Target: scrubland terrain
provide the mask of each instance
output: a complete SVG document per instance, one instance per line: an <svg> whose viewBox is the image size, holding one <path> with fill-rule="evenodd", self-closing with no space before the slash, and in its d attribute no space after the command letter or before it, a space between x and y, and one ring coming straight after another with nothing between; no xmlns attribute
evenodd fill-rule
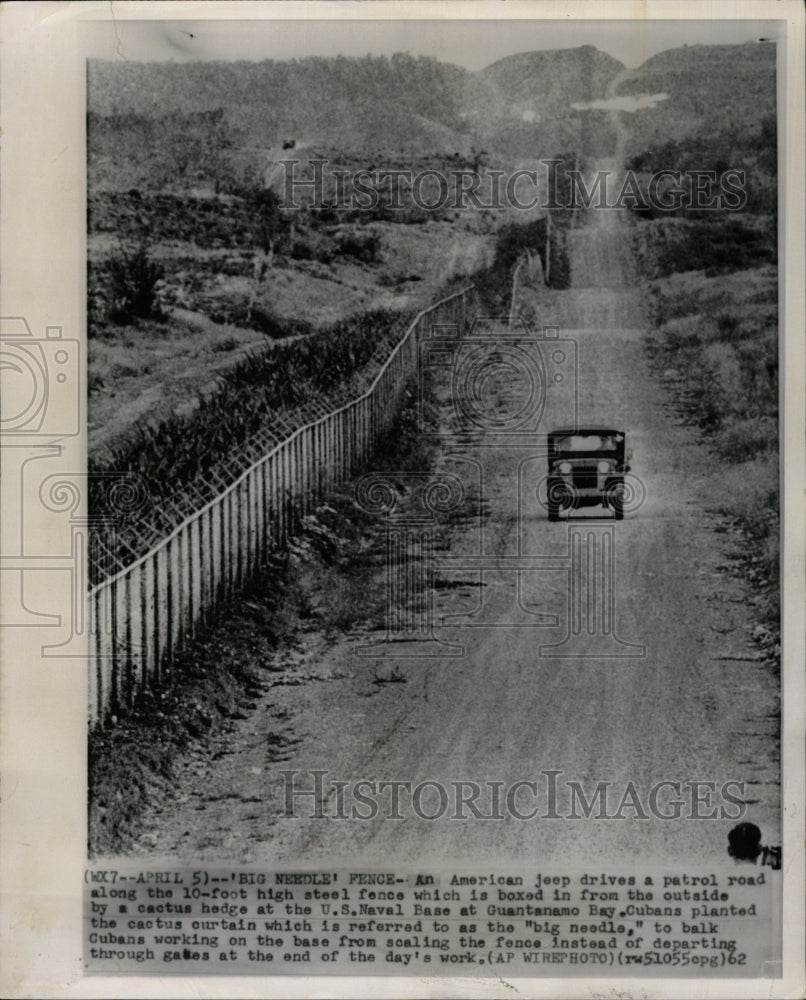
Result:
<svg viewBox="0 0 806 1000"><path fill-rule="evenodd" d="M682 420L698 428L713 457L713 471L707 496L708 505L733 519L742 576L752 582L756 591L756 632L758 639L777 650L779 605L780 535L779 507L780 473L778 446L779 420L778 379L778 276L775 264L767 262L775 255L762 245L755 252L756 267L749 267L754 255L735 254L733 265L697 270L683 270L683 262L691 260L689 242L697 238L695 229L671 254L678 263L672 275L648 281L649 309L654 328L646 344L654 374L672 395ZM663 253L671 255L667 243Z"/></svg>
<svg viewBox="0 0 806 1000"><path fill-rule="evenodd" d="M443 286L482 267L490 254L492 221L465 215L455 222L424 219L416 224L397 224L378 220L361 224L321 223L317 220L293 224L277 210L275 200L262 210L277 230L268 249L261 241L261 213L242 198L145 195L138 192L99 196L90 202L90 451L95 454L127 432L139 418L160 419L197 399L218 375L251 350L321 330L353 316L375 310L410 310L425 306ZM136 254L145 255L155 274L153 303L139 310L115 312L108 263L120 258L121 248L133 248L119 263L134 281L145 267Z"/></svg>

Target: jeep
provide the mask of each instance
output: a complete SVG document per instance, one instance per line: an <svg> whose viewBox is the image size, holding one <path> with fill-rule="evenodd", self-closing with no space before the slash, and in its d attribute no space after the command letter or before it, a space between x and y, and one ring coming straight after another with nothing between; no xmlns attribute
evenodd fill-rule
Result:
<svg viewBox="0 0 806 1000"><path fill-rule="evenodd" d="M616 520L622 520L624 511L624 476L630 470L625 452L625 432L607 427L587 426L583 428L562 428L552 431L548 436L548 463L549 467L547 497L548 520L557 522L561 511L570 512L584 506L602 506L612 511Z"/></svg>

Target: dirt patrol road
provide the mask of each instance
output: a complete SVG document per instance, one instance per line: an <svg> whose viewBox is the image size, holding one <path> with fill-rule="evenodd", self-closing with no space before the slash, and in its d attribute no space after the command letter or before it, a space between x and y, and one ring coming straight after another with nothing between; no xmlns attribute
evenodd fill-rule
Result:
<svg viewBox="0 0 806 1000"><path fill-rule="evenodd" d="M525 387L517 372L492 367L482 392L492 427L457 445L456 383L440 380L443 442L437 473L454 474L467 483L482 469L482 512L452 521L448 547L435 551L435 619L454 618L436 632L441 641L465 646L464 656L358 657L355 645L382 639L382 635L347 634L334 643L314 636L254 711L202 761L189 762L182 795L150 820L147 854L192 858L195 863L225 859L281 866L408 865L538 863L545 866L646 862L725 864L726 837L738 810L722 793L726 782L744 783L745 817L761 826L765 843L780 843L777 670L760 658L749 637L750 603L746 585L728 572L731 543L705 505L714 461L692 431L679 422L646 365L640 299L617 214L599 212L601 224L571 232L572 289L557 291L520 286L519 303L542 326L556 327L577 352L579 420L625 429L635 471L647 493L640 507L615 524L602 509L584 508L569 522L549 523L535 492L546 462L533 439L502 447L500 424L517 411ZM602 655L602 635L583 632L572 657L541 655L540 648L561 642L568 631L571 535L588 519L595 539L614 536L616 629L630 655ZM341 818L333 781L345 782L344 811L369 811L353 794L358 781L438 782L450 792L444 815L429 821L416 813L438 814L442 804L435 785L423 786L417 808L401 788L399 819L389 819L391 790L372 795L380 813L372 820ZM310 796L295 799L296 818L282 818L285 785L279 769L297 770L297 789L311 789L318 769L328 796L317 819ZM474 781L483 789L475 804L483 815L496 815L490 783L500 782L503 818L475 819L469 806L458 807L455 782ZM572 808L568 782L578 782L589 801L601 781L606 784L605 819ZM515 571L513 558L553 557L556 568ZM448 562L481 553L489 560L484 570ZM528 336L501 329L514 349L530 350ZM556 818L550 817L548 772L556 772ZM524 785L506 808L505 793L517 781L535 781L536 792ZM652 805L651 792L660 782L680 782L679 792L666 784ZM557 626L540 625L538 615L557 616ZM406 682L375 683L396 671ZM549 401L542 426L556 418ZM266 742L280 731L285 748ZM559 369L549 358L546 378Z"/></svg>

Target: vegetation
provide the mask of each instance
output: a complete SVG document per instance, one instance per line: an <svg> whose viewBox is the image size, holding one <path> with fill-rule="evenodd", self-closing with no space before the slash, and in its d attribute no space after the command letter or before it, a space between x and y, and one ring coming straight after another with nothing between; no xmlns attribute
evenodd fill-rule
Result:
<svg viewBox="0 0 806 1000"><path fill-rule="evenodd" d="M262 349L262 338L298 338L329 330L349 317L379 308L418 309L438 296L439 289L454 275L467 275L484 260L494 219L465 215L453 225L415 225L395 224L347 218L338 210L284 212L271 190L244 184L233 194L124 192L91 194L89 213L88 307L90 411L90 453L94 460L100 448L108 448L145 415L154 426L176 409L186 412L196 406L200 392L207 395L225 370L240 361L249 345ZM117 309L108 263L120 247L142 246L147 239L150 282L159 272L150 318L138 316L140 309Z"/></svg>
<svg viewBox="0 0 806 1000"><path fill-rule="evenodd" d="M190 413L174 413L163 421L137 423L131 432L107 450L103 456L89 458L91 496L95 515L103 515L103 476L107 473L135 473L141 476L154 512L167 505L191 483L204 497L212 490L212 495L241 471L236 456L254 437L275 427L280 438L286 436L290 425L301 420L293 415L313 399L333 404L339 401L339 393L368 371L372 361L386 356L405 328L411 314L392 310L377 310L355 316L297 340L255 350L231 367ZM204 476L213 472L209 489Z"/></svg>
<svg viewBox="0 0 806 1000"><path fill-rule="evenodd" d="M677 139L667 139L662 143L631 155L626 162L627 169L652 173L669 168L672 164L676 170L712 170L718 173L741 166L741 162L751 159L759 164L767 173L774 174L777 167L777 126L775 115L767 115L761 119L755 129L741 130L735 125L729 129L723 128L714 132L699 132Z"/></svg>
<svg viewBox="0 0 806 1000"><path fill-rule="evenodd" d="M188 190L202 183L225 193L265 166L266 152L305 159L326 147L363 154L365 167L387 163L391 155L403 153L408 167L414 155L460 156L477 169L485 150L507 158L533 157L536 148L549 152L569 142L569 133L588 152L600 155L601 135L597 113L577 112L571 105L599 97L623 66L591 45L574 49L527 53L506 58L477 73L432 58L407 55L319 58L282 61L137 64L90 60L88 67L88 122L90 190L120 186L151 190ZM322 99L322 95L337 95L338 111ZM592 114L597 127L588 128Z"/></svg>
<svg viewBox="0 0 806 1000"><path fill-rule="evenodd" d="M701 220L685 219L646 221L632 229L635 250L644 274L653 277L662 277L671 274L702 270L709 277L766 264L774 264L777 258L776 233L768 217L726 216L721 213L711 213L709 217Z"/></svg>
<svg viewBox="0 0 806 1000"><path fill-rule="evenodd" d="M513 270L526 249L541 254L545 243L546 229L546 219L539 219L525 224L512 223L502 228L497 235L494 257L492 263L474 276L474 283L482 300L491 312L503 314L508 308L510 299Z"/></svg>
<svg viewBox="0 0 806 1000"><path fill-rule="evenodd" d="M146 246L142 243L133 250L118 249L106 261L105 269L108 287L108 315L114 322L126 323L136 319L162 318L163 312L158 300L158 284L165 274L163 267L151 259Z"/></svg>
<svg viewBox="0 0 806 1000"><path fill-rule="evenodd" d="M743 203L731 209L741 218L748 215L765 216L773 223L777 212L777 129L775 116L769 116L760 120L756 128L750 132L734 127L713 132L692 134L680 139L670 139L636 153L627 159L626 167L643 177L645 185L653 174L672 169L679 171L683 178L696 172L710 172L718 181L726 171L738 171L743 177L740 187L744 193ZM691 217L707 222L720 217L720 213L691 207L684 199L679 208L669 210L650 205L635 211L640 218ZM730 183L736 188L739 183L735 175Z"/></svg>
<svg viewBox="0 0 806 1000"><path fill-rule="evenodd" d="M492 263L473 276L474 283L487 308L496 313L507 312L510 302L514 269L527 250L539 257L544 275L548 274L550 288L564 289L570 286L570 264L567 249L567 232L575 220L576 210L571 208L551 209L551 220L545 216L525 222L511 222L504 225L497 231ZM567 153L555 158L561 161L557 169L554 193L558 204L565 205L571 203L568 171L573 168L581 168L579 159Z"/></svg>
<svg viewBox="0 0 806 1000"><path fill-rule="evenodd" d="M712 447L717 462L711 482L711 505L730 519L743 540L739 552L743 575L754 584L762 633L767 645L774 646L779 614L779 504L777 272L771 265L721 274L718 278L700 270L683 272L680 260L677 274L650 282L655 331L649 342L650 357L659 375L669 387L681 412L699 428Z"/></svg>
<svg viewBox="0 0 806 1000"><path fill-rule="evenodd" d="M113 192L90 192L88 199L88 221L91 234L113 233L120 240L141 241L147 237L151 245L167 240L188 242L202 248L231 247L253 247L257 244L254 208L237 196L201 197L164 192L152 193L134 188L127 191Z"/></svg>
<svg viewBox="0 0 806 1000"><path fill-rule="evenodd" d="M272 253L279 237L289 229L289 223L280 210L281 199L272 189L263 187L250 187L241 192L242 197L253 228L255 242L264 253Z"/></svg>
<svg viewBox="0 0 806 1000"><path fill-rule="evenodd" d="M760 635L765 646L776 645L779 613L779 544L778 379L776 122L768 106L775 89L762 85L765 70L756 79L757 103L747 101L747 93L735 83L732 51L698 47L684 56L695 65L708 53L717 89L731 79L731 87L742 94L741 114L725 116L731 125L674 136L634 154L627 166L646 174L672 166L679 171L745 169L748 199L741 212L654 212L655 218L639 216L633 231L637 260L649 286L655 331L648 344L652 361L685 417L695 423L712 446L716 463L711 485L713 507L731 520L742 541L739 556L743 574L756 588ZM647 63L655 83L672 82L695 106L697 99L688 84L677 79L671 54L661 54ZM758 46L742 47L750 66L770 67L769 52ZM662 126L664 114L653 119L654 136ZM664 118L678 113L669 107Z"/></svg>
<svg viewBox="0 0 806 1000"><path fill-rule="evenodd" d="M660 147L669 141L685 141L694 136L717 136L733 129L741 144L757 131L762 120L776 117L776 44L750 42L742 45L689 45L655 54L626 78L619 89L620 95L664 94L669 95L654 107L631 114L628 153ZM666 160L659 168L678 168L678 162ZM701 160L695 166L705 168L706 164ZM741 165L734 161L728 165L735 168Z"/></svg>
<svg viewBox="0 0 806 1000"><path fill-rule="evenodd" d="M371 168L402 154L407 167L420 155L459 156L476 167L483 153L513 161L570 146L589 156L608 156L613 149L613 129L606 112L574 107L604 96L608 86L625 67L591 45L572 49L518 53L475 73L427 57L310 58L284 61L144 64L90 60L88 67L88 169L91 192L105 188L188 191L201 184L227 193L265 169L267 150L275 160L288 155L304 159L333 149L364 156L362 166ZM660 149L668 142L687 142L692 135L711 136L733 129L741 144L730 148L730 167L741 167L736 156L744 137L758 134L761 120L775 118L775 45L685 46L655 55L619 83L619 95L667 94L667 98L630 116L630 154ZM325 93L338 96L338 112L320 96ZM676 167L676 160L664 157L660 168ZM708 162L693 152L695 164L702 169Z"/></svg>
<svg viewBox="0 0 806 1000"><path fill-rule="evenodd" d="M549 285L554 288L567 288L570 281L570 274L566 243L566 229L558 225L551 230L548 251L546 245L547 222L545 218L525 223L511 223L501 228L497 235L493 260L491 264L473 276L473 281L488 310L501 314L507 311L511 297L513 274L515 268L527 250L539 257L545 275L548 252L550 262Z"/></svg>

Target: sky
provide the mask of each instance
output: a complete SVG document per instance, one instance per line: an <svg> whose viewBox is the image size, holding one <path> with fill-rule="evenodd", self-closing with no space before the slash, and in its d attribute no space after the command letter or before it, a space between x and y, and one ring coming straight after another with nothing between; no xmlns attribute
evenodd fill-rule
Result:
<svg viewBox="0 0 806 1000"><path fill-rule="evenodd" d="M309 56L336 56L390 55L400 52L429 56L476 71L507 55L532 50L568 48L591 44L630 67L638 66L655 53L687 44L737 44L775 35L778 22L712 20L553 21L523 20L309 20L191 21L144 20L133 21L115 20L87 24L87 53L90 57L141 61L233 59L297 59Z"/></svg>

